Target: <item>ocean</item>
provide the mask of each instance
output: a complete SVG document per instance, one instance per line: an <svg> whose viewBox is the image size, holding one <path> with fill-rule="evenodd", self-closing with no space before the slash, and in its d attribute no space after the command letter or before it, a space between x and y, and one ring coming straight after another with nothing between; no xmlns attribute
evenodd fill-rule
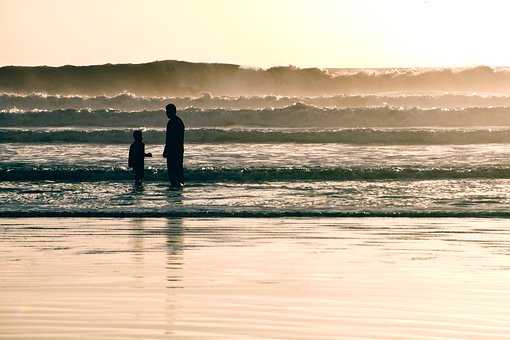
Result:
<svg viewBox="0 0 510 340"><path fill-rule="evenodd" d="M110 96L84 96L0 93L0 195L2 202L0 214L7 216L195 216L506 216L510 178L510 98L504 93L483 93L417 92L374 93L308 97L260 96L140 97L127 93ZM186 124L185 169L186 189L179 194L167 188L166 164L161 156L166 118L161 107L170 100L179 104L180 115ZM147 161L144 188L132 188L132 172L127 167L127 153L133 129L142 129L147 150L155 155Z"/></svg>
<svg viewBox="0 0 510 340"><path fill-rule="evenodd" d="M327 96L237 96L155 97L127 94L92 96L61 94L0 94L0 339L135 339L256 338L309 339L368 338L406 339L469 338L507 338L510 324L507 298L510 201L510 98L504 93L428 93L347 94ZM185 138L185 187L179 192L168 187L165 161L162 157L166 119L162 106L174 100L187 127ZM132 171L126 167L133 129L142 129L147 151L155 156L146 160L144 186L134 187Z"/></svg>

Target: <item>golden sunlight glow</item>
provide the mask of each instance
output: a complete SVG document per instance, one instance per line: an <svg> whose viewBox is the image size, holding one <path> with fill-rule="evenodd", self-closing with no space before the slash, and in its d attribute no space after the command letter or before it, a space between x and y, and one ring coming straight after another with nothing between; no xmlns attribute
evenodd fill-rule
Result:
<svg viewBox="0 0 510 340"><path fill-rule="evenodd" d="M510 8L510 2L493 0L478 1L446 0L325 0L318 1L296 0L262 0L256 1L222 0L216 1L202 0L180 1L154 0L143 1L61 0L0 0L0 44L2 48L0 64L33 65L90 64L112 62L138 62L168 59L211 62L226 62L257 66L288 65L329 67L466 66L483 64L497 66L510 65L510 44L506 43L507 19Z"/></svg>

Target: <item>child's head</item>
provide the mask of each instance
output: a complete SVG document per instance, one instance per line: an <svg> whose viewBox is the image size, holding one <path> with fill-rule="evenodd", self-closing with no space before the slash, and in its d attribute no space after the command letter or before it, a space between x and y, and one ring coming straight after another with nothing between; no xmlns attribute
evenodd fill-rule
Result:
<svg viewBox="0 0 510 340"><path fill-rule="evenodd" d="M135 141L142 141L142 131L140 130L135 130L133 133L133 137Z"/></svg>

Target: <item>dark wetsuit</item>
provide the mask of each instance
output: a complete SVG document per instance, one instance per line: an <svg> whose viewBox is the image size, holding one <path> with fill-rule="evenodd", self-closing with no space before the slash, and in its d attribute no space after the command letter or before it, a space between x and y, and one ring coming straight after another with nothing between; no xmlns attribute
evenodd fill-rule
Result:
<svg viewBox="0 0 510 340"><path fill-rule="evenodd" d="M131 144L130 148L129 153L128 167L133 168L135 173L135 181L142 181L144 174L144 158L149 155L145 153L145 145L141 142L136 141Z"/></svg>
<svg viewBox="0 0 510 340"><path fill-rule="evenodd" d="M178 116L174 116L167 122L166 137L166 142L164 151L167 161L168 177L171 184L177 186L184 183L183 170L184 137L184 133L185 127L182 121Z"/></svg>

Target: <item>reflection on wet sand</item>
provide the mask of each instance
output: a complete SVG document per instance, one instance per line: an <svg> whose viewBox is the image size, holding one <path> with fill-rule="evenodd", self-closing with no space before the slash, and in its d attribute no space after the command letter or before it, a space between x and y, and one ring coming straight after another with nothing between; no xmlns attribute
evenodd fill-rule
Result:
<svg viewBox="0 0 510 340"><path fill-rule="evenodd" d="M181 271L184 264L184 233L183 220L179 218L175 219L167 219L166 237L167 263L166 267L167 275L167 288L180 288L179 284L182 280L181 275L182 275Z"/></svg>
<svg viewBox="0 0 510 340"><path fill-rule="evenodd" d="M182 272L184 264L184 253L183 249L184 241L183 223L182 219L168 219L166 227L166 263L165 270L166 276L165 281L161 282L166 286L166 296L165 303L166 307L165 312L166 317L165 336L173 336L176 329L175 321L177 318L177 311L178 297L174 290L182 287Z"/></svg>
<svg viewBox="0 0 510 340"><path fill-rule="evenodd" d="M174 339L191 338L253 338L260 337L316 339L335 339L344 337L385 338L505 338L510 330L510 318L507 314L508 297L510 232L507 220L489 219L443 219L369 218L323 219L319 218L283 219L96 219L0 219L0 339L100 339L113 338ZM171 198L168 204L178 204Z"/></svg>
<svg viewBox="0 0 510 340"><path fill-rule="evenodd" d="M134 271L134 275L133 279L135 283L136 288L143 288L143 277L138 273L143 273L144 263L144 219L136 218L131 220L132 228L131 226L133 248L132 246L132 254Z"/></svg>

